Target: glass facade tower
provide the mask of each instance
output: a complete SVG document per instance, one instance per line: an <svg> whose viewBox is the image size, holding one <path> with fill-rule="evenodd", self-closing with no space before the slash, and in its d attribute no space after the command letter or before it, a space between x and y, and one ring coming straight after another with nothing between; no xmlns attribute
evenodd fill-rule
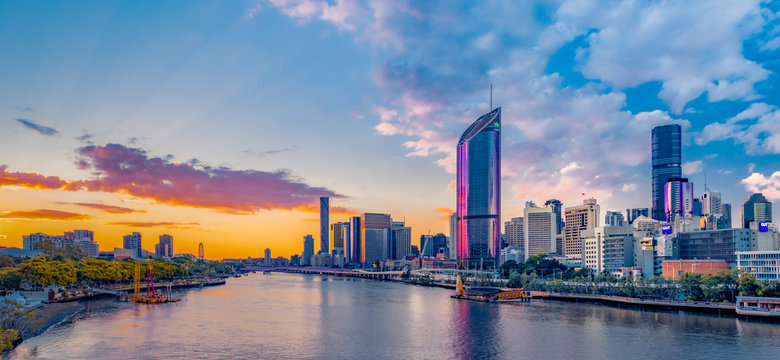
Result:
<svg viewBox="0 0 780 360"><path fill-rule="evenodd" d="M466 268L496 268L500 249L500 128L501 108L499 107L480 117L464 132L457 145L457 199L456 203L457 225L457 255L460 266Z"/></svg>
<svg viewBox="0 0 780 360"><path fill-rule="evenodd" d="M659 126L652 129L652 218L661 221L666 221L665 205L664 200L665 190L665 186L670 178L679 178L682 176L681 167L681 128L678 124Z"/></svg>

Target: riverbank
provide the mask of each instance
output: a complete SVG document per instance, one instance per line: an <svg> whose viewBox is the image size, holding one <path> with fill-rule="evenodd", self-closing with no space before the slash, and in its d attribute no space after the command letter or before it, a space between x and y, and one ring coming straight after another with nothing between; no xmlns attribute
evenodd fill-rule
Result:
<svg viewBox="0 0 780 360"><path fill-rule="evenodd" d="M87 303L117 295L107 292L98 292L90 290L79 290L78 293L73 292L61 297L57 297L58 302L44 302L37 307L24 312L26 323L20 325L21 329L16 329L19 333L19 338L13 343L13 347L0 354L2 357L26 340L40 335L50 328L68 320L80 312L87 308ZM190 288L224 285L227 280L221 278L217 279L188 279L188 281L155 285L155 288L164 288L169 286L173 289L192 289ZM125 285L114 286L116 293L133 291L133 288Z"/></svg>

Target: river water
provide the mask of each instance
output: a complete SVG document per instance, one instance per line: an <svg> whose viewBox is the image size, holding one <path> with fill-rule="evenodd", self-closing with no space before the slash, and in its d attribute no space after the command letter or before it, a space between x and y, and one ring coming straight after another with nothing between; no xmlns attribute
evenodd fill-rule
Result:
<svg viewBox="0 0 780 360"><path fill-rule="evenodd" d="M530 303L488 304L450 299L451 291L396 283L306 275L275 273L271 275L256 274L227 281L227 285L186 291L180 303L153 305L122 303L107 299L86 303L87 309L35 338L26 340L8 356L14 359L436 359L780 359L780 324L766 324L709 315L640 311L595 305L536 300Z"/></svg>

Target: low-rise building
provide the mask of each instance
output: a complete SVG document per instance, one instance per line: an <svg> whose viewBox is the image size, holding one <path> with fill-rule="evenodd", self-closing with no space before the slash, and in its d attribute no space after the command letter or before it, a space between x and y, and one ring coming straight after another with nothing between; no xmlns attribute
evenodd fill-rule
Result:
<svg viewBox="0 0 780 360"><path fill-rule="evenodd" d="M780 280L780 250L773 250L771 251L751 251L737 252L737 268L747 272L755 277L759 280Z"/></svg>
<svg viewBox="0 0 780 360"><path fill-rule="evenodd" d="M710 259L706 260L669 260L663 261L663 271L662 275L667 278L676 279L687 273L697 273L714 275L721 271L728 270L730 269L728 262L724 260L715 260Z"/></svg>

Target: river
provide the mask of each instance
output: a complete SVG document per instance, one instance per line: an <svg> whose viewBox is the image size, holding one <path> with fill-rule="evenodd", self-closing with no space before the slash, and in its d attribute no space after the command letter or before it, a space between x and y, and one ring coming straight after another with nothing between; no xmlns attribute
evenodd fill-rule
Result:
<svg viewBox="0 0 780 360"><path fill-rule="evenodd" d="M87 302L87 308L70 319L21 344L7 356L14 359L436 359L775 359L780 358L780 324L760 323L708 315L630 310L597 305L535 300L529 303L488 304L451 299L449 290L387 282L280 273L269 275L256 274L229 280L226 285L185 291L182 302L160 305L121 303L109 299Z"/></svg>

